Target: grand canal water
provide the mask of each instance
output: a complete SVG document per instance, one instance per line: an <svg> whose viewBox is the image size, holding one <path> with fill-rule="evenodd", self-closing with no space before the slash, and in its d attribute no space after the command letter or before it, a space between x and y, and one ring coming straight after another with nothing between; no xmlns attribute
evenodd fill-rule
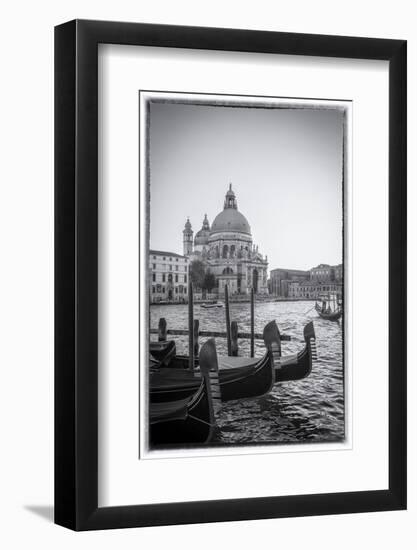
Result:
<svg viewBox="0 0 417 550"><path fill-rule="evenodd" d="M344 388L342 322L329 322L319 318L313 309L314 301L296 302L279 302L257 303L255 307L255 332L262 332L264 325L273 319L277 321L280 331L291 336L291 342L282 342L283 354L298 352L304 344L303 327L308 321L313 320L316 334L318 360L314 363L312 373L303 380L276 384L268 395L259 399L224 403L217 418L220 429L213 444L246 444L321 442L343 441L345 432L344 421ZM151 327L157 327L159 318L166 317L168 328L187 329L188 317L187 305L158 305L151 307ZM225 308L205 309L196 304L194 316L200 320L200 330L225 330ZM240 331L250 331L250 307L248 303L231 303L231 320L237 321ZM187 353L188 337L176 337L178 353ZM249 356L249 340L239 340L239 355ZM218 354L226 354L226 340L216 339ZM255 355L264 354L263 341L255 341Z"/></svg>

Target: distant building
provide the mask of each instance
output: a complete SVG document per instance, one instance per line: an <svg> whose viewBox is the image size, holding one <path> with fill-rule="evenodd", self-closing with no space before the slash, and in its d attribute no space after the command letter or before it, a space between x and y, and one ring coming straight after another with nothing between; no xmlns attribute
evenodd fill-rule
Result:
<svg viewBox="0 0 417 550"><path fill-rule="evenodd" d="M333 266L326 264L319 264L318 266L311 269L310 272L310 280L317 282L327 282L331 281L342 282L343 278L343 264L339 264L335 266Z"/></svg>
<svg viewBox="0 0 417 550"><path fill-rule="evenodd" d="M340 298L342 297L343 287L342 283L333 281L334 282L321 283L314 281L305 281L301 282L297 281L291 281L288 285L288 297L294 299L317 299L326 294L334 294Z"/></svg>
<svg viewBox="0 0 417 550"><path fill-rule="evenodd" d="M149 252L149 273L150 303L156 303L162 301L176 301L181 302L187 300L188 270L189 261L186 257L172 252L151 250Z"/></svg>
<svg viewBox="0 0 417 550"><path fill-rule="evenodd" d="M334 272L335 281L339 282L343 282L344 271L343 268L343 264L339 264L335 266L333 266Z"/></svg>
<svg viewBox="0 0 417 550"><path fill-rule="evenodd" d="M289 293L289 283L292 281L305 281L309 280L310 276L310 272L302 270L286 269L277 268L270 271L269 288L270 293L280 297L288 297Z"/></svg>
<svg viewBox="0 0 417 550"><path fill-rule="evenodd" d="M332 266L328 264L321 264L308 270L299 270L278 268L271 270L268 282L269 292L278 297L288 298L303 297L316 297L321 292L327 292L331 287L331 291L339 292L343 281L343 264ZM326 283L337 283L334 289Z"/></svg>

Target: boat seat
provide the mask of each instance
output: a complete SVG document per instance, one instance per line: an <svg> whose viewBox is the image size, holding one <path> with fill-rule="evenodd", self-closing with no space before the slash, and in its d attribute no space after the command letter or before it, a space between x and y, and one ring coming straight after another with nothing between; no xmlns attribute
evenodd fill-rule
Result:
<svg viewBox="0 0 417 550"><path fill-rule="evenodd" d="M154 372L151 372L150 377L150 385L152 389L163 388L168 386L179 385L183 386L185 388L189 387L192 388L199 384L201 380L201 376L199 371L193 372L183 369L173 369L168 367L166 368L161 368Z"/></svg>
<svg viewBox="0 0 417 550"><path fill-rule="evenodd" d="M298 354L296 353L294 354L288 355L281 357L280 364L282 366L283 366L296 363L297 361Z"/></svg>
<svg viewBox="0 0 417 550"><path fill-rule="evenodd" d="M218 359L219 370L226 370L245 367L255 367L261 358L239 357L219 356ZM297 359L297 354L290 355L282 356L280 362L281 366L294 363Z"/></svg>
<svg viewBox="0 0 417 550"><path fill-rule="evenodd" d="M256 366L259 362L261 358L259 357L242 357L218 356L218 364L219 370L225 370L246 367Z"/></svg>

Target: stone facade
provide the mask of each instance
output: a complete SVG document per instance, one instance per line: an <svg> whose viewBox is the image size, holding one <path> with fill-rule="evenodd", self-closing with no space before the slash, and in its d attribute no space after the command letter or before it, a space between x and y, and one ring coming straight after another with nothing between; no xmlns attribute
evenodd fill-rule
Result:
<svg viewBox="0 0 417 550"><path fill-rule="evenodd" d="M185 225L183 235L184 254L191 262L196 259L201 260L209 271L215 275L219 295L223 295L226 283L231 294L247 294L253 286L256 294L268 294L267 275L268 264L267 257L262 255L253 243L251 231L248 221L238 210L236 197L231 185L226 193L223 210L215 218L211 227L205 214L201 230L197 232L194 239L191 225L188 219ZM190 243L194 244L190 248Z"/></svg>
<svg viewBox="0 0 417 550"><path fill-rule="evenodd" d="M312 281L305 281L301 282L297 281L291 281L288 285L288 297L294 299L318 299L322 296L330 293L335 295L340 298L342 297L342 284L337 282L319 283Z"/></svg>
<svg viewBox="0 0 417 550"><path fill-rule="evenodd" d="M270 293L280 297L289 297L289 283L293 281L306 281L310 279L310 272L308 271L288 269L282 269L278 268L270 271L269 290Z"/></svg>
<svg viewBox="0 0 417 550"><path fill-rule="evenodd" d="M305 271L279 268L271 270L268 284L270 293L278 297L286 298L307 297L318 297L319 292L324 292L320 289L324 288L327 293L329 288L333 292L333 286L326 283L335 283L335 291L339 292L343 279L343 264L333 266L326 264L319 264L318 266Z"/></svg>
<svg viewBox="0 0 417 550"><path fill-rule="evenodd" d="M187 301L188 297L187 291L189 262L188 258L172 252L149 250L149 269L150 303L157 303L162 301L177 302L182 302Z"/></svg>
<svg viewBox="0 0 417 550"><path fill-rule="evenodd" d="M310 272L310 280L317 282L333 282L331 281L341 282L343 279L343 264L333 266L326 264L319 264L318 266L311 269Z"/></svg>

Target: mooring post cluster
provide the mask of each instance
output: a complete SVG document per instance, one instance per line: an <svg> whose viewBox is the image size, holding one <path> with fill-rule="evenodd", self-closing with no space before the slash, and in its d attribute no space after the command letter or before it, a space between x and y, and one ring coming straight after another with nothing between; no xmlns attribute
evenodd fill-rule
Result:
<svg viewBox="0 0 417 550"><path fill-rule="evenodd" d="M190 370L194 369L196 360L199 356L200 345L199 342L199 337L217 338L226 338L227 342L227 352L228 356L238 356L239 352L238 339L250 339L250 356L254 358L255 344L255 340L263 340L263 335L255 332L254 310L255 298L254 288L251 289L250 300L250 332L240 332L237 321L230 321L230 307L229 290L227 285L225 285L225 316L226 332L208 330L210 331L200 330L199 320L194 318L194 295L191 281L188 286L188 329L168 329L167 322L163 317L159 319L158 329L150 329L150 334L158 334L158 341L162 342L167 340L168 335L188 336L188 347L189 351L188 366ZM283 341L290 341L291 337L283 333L280 338Z"/></svg>

